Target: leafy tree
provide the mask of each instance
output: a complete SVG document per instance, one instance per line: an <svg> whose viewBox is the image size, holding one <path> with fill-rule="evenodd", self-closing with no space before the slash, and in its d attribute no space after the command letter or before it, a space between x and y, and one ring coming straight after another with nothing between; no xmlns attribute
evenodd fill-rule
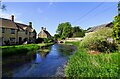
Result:
<svg viewBox="0 0 120 79"><path fill-rule="evenodd" d="M72 28L70 23L68 22L63 23L59 24L56 32L59 34L60 38L64 39L64 38L68 37L72 37L71 36L72 31L71 33Z"/></svg>
<svg viewBox="0 0 120 79"><path fill-rule="evenodd" d="M54 36L54 40L56 40L60 38L60 35L59 34L55 34Z"/></svg>
<svg viewBox="0 0 120 79"><path fill-rule="evenodd" d="M120 1L118 4L118 11L120 15Z"/></svg>
<svg viewBox="0 0 120 79"><path fill-rule="evenodd" d="M113 25L114 24L113 30L113 34L114 40L117 42L115 43L120 43L120 14L118 14L118 15L114 17ZM120 4L120 2L118 5L119 8ZM119 10L119 9L118 8L118 10Z"/></svg>
<svg viewBox="0 0 120 79"><path fill-rule="evenodd" d="M5 9L6 11L6 5L2 4L2 1L0 1L0 9L4 11Z"/></svg>
<svg viewBox="0 0 120 79"><path fill-rule="evenodd" d="M85 31L78 26L76 26L72 28L72 35L73 33L72 37L81 37L85 36Z"/></svg>

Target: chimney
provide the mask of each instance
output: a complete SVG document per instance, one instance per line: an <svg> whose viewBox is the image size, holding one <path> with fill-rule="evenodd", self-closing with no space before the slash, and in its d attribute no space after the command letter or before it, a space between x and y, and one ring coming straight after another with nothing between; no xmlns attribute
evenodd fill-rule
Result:
<svg viewBox="0 0 120 79"><path fill-rule="evenodd" d="M43 29L46 31L46 28Z"/></svg>
<svg viewBox="0 0 120 79"><path fill-rule="evenodd" d="M44 30L44 27L41 27L41 30Z"/></svg>
<svg viewBox="0 0 120 79"><path fill-rule="evenodd" d="M32 22L29 22L29 25L32 29Z"/></svg>
<svg viewBox="0 0 120 79"><path fill-rule="evenodd" d="M14 15L11 15L11 21L15 22L14 21Z"/></svg>

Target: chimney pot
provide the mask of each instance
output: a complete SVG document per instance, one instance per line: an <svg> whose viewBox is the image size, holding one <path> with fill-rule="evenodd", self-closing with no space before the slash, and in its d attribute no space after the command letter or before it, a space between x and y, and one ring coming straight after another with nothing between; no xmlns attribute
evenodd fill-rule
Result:
<svg viewBox="0 0 120 79"><path fill-rule="evenodd" d="M29 25L32 29L32 22L29 22Z"/></svg>
<svg viewBox="0 0 120 79"><path fill-rule="evenodd" d="M14 21L14 15L11 15L11 21L15 22Z"/></svg>
<svg viewBox="0 0 120 79"><path fill-rule="evenodd" d="M45 29L43 28L45 27L41 27L41 30Z"/></svg>

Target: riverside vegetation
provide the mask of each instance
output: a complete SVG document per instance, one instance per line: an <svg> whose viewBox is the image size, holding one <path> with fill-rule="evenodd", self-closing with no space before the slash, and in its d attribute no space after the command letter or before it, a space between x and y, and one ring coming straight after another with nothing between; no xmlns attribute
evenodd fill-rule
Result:
<svg viewBox="0 0 120 79"><path fill-rule="evenodd" d="M22 54L23 52L23 54L31 51L35 51L40 48L43 47L49 46L53 44L54 43L43 43L39 44L32 44L22 45L8 46L0 46L0 47L2 50L1 54L2 52L2 56L9 56L17 54Z"/></svg>
<svg viewBox="0 0 120 79"><path fill-rule="evenodd" d="M65 75L68 77L119 77L119 66L118 57L120 52L119 50L119 46L118 48L117 44L111 43L108 42L106 38L111 36L112 29L104 28L97 30L96 32L91 34L91 35L86 36L82 39L84 40L80 42L66 42L66 44L71 43L77 47L78 47L78 49L76 53L72 56L71 56L67 66L65 69ZM89 53L92 49L94 52L95 53ZM89 36L89 38L88 40L88 36Z"/></svg>

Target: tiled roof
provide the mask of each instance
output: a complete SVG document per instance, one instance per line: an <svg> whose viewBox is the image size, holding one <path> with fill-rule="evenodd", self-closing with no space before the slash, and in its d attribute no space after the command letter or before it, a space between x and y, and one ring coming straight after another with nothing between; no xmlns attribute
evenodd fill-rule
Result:
<svg viewBox="0 0 120 79"><path fill-rule="evenodd" d="M0 27L11 28L18 29L13 21L7 19L1 18L0 19L1 23L2 21L2 26L0 26Z"/></svg>
<svg viewBox="0 0 120 79"><path fill-rule="evenodd" d="M95 26L88 30L87 32L92 32L100 28L105 27L111 27L109 28L113 27L113 23L111 22L107 24L103 24L101 25Z"/></svg>
<svg viewBox="0 0 120 79"><path fill-rule="evenodd" d="M29 26L29 25L18 23L15 22L8 19L2 18L0 18L0 22L2 22L2 26L0 26L0 27L11 28L25 31L26 30L30 32L34 32L32 31L36 30L30 27Z"/></svg>

